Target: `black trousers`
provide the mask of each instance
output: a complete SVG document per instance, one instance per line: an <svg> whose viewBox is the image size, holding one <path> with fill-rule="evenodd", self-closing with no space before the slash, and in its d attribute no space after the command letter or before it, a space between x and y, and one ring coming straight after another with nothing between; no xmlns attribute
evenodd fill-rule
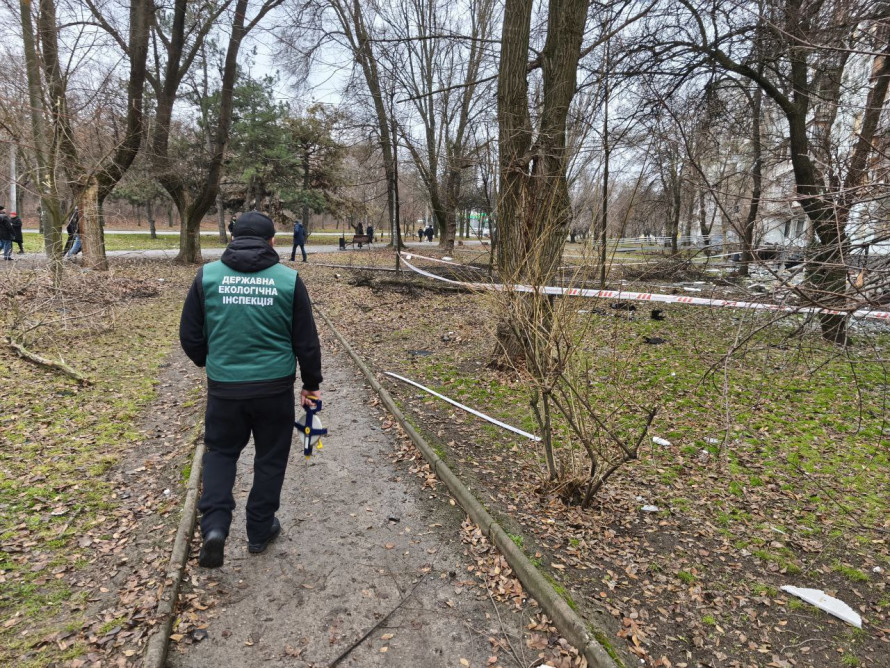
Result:
<svg viewBox="0 0 890 668"><path fill-rule="evenodd" d="M202 535L206 535L211 529L221 529L228 535L235 503L233 489L239 456L253 434L255 449L253 485L246 504L247 532L249 542L261 542L268 537L274 516L278 508L293 436L295 412L294 391L292 387L288 392L269 397L239 400L223 399L209 396L206 409L205 438L206 451L203 458L203 490L199 505Z"/></svg>
<svg viewBox="0 0 890 668"><path fill-rule="evenodd" d="M307 259L307 255L304 247L304 243L299 243L295 241L293 243L291 256L289 260L294 261L295 259L296 251L299 246L302 256L304 263Z"/></svg>

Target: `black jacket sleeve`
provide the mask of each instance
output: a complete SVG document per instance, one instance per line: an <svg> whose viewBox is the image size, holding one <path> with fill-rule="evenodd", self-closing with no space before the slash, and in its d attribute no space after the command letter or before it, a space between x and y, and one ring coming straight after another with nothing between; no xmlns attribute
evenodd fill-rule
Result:
<svg viewBox="0 0 890 668"><path fill-rule="evenodd" d="M206 363L207 351L207 343L204 331L204 325L205 317L203 287L202 281L203 275L203 268L198 271L185 300L181 316L179 336L182 349L191 360L199 367L204 367Z"/></svg>
<svg viewBox="0 0 890 668"><path fill-rule="evenodd" d="M299 275L296 280L293 309L293 319L292 340L293 350L299 362L301 379L305 390L312 391L318 390L323 379L321 371L321 349L316 327L313 317L311 304L308 293Z"/></svg>

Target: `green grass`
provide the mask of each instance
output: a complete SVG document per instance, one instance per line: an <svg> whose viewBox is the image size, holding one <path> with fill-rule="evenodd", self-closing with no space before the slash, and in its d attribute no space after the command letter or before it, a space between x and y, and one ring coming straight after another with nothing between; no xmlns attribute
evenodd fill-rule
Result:
<svg viewBox="0 0 890 668"><path fill-rule="evenodd" d="M0 388L2 404L17 406L16 412L0 416L4 445L0 452L0 541L7 546L29 544L24 552L3 552L0 562L6 580L0 593L0 618L7 619L20 615L25 621L7 629L0 628L0 665L23 665L16 657L33 652L38 665L52 664L82 652L82 648L70 648L63 654L51 642L36 653L36 644L53 629L46 626L54 619L61 629L75 623L65 615L74 602L83 601L87 593L69 587L66 578L87 566L95 554L78 546L77 540L90 530L98 535L118 507L106 475L143 437L135 428L142 410L154 399L158 366L174 342L181 296L174 293L151 302L136 301L116 314L126 325L97 334L79 335L74 329L35 351L51 358L63 351L66 362L95 380L95 385L82 387L70 379L0 351L0 374L17 380ZM66 569L62 578L53 577L52 570L61 567ZM46 561L44 569L34 570L35 563ZM141 339L151 340L151 345L139 345Z"/></svg>
<svg viewBox="0 0 890 668"><path fill-rule="evenodd" d="M677 576L683 583L690 585L696 581L696 576L690 572L680 570L682 571L678 571Z"/></svg>
<svg viewBox="0 0 890 668"><path fill-rule="evenodd" d="M871 579L867 574L860 570L837 561L833 564L833 571L843 575L853 582L867 582Z"/></svg>
<svg viewBox="0 0 890 668"><path fill-rule="evenodd" d="M796 574L801 572L801 568L794 560L794 554L788 548L778 548L773 551L762 549L757 549L752 551L753 556L768 562L776 563L782 570L790 574Z"/></svg>
<svg viewBox="0 0 890 668"><path fill-rule="evenodd" d="M648 408L659 407L649 434L671 440L672 447L655 446L645 437L636 459L605 483L621 496L650 488L659 505L682 515L689 526L734 547L745 569L824 575L819 565L841 559L851 568L842 574L855 582L863 574L861 556L886 558L886 546L875 546L869 526L881 526L890 512L890 498L883 491L890 474L890 451L882 431L890 374L884 361L890 341L888 333L855 333L855 344L842 351L821 341L814 329L797 316L668 305L664 309L667 319L658 323L647 318L649 305L638 303L635 319L588 314L575 326L580 352L578 386L612 432L634 443ZM487 369L498 312L497 298L469 295L427 297L421 306L406 306L404 296L381 291L377 298L395 313L405 313L399 323L376 324L342 306L337 315L351 324L371 355L389 347L385 365L510 424L538 432L528 403L531 383L528 377ZM540 445L521 443L498 428L469 418L475 449L472 454L480 467L491 467L520 487L524 475L528 491L537 484L534 475L542 470ZM590 469L590 460L559 415L554 415L554 449L567 480L582 480ZM608 309L606 302L555 300L576 316L577 310ZM452 410L434 401L422 402L411 398L409 409L419 415L429 409L441 415ZM440 333L459 330L463 344L437 346ZM406 346L436 349L430 357L398 356ZM669 344L655 347L642 343L643 335L665 337ZM609 445L602 428L592 427L597 447ZM774 587L760 583L755 594L778 597ZM683 577L692 583L698 571L686 563ZM651 556L669 565L669 547ZM742 343L727 360L724 356L736 339ZM662 290L628 283L627 289ZM405 325L414 328L405 344Z"/></svg>

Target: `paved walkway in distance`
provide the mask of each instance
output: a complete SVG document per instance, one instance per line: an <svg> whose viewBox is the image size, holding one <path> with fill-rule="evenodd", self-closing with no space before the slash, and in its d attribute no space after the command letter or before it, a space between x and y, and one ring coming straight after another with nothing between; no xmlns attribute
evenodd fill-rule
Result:
<svg viewBox="0 0 890 668"><path fill-rule="evenodd" d="M260 556L247 552L244 507L251 483L252 444L243 452L235 485L236 509L222 569L199 569L195 550L188 564L183 593L195 585L217 599L204 641L190 645L171 643L168 665L178 668L222 666L327 666L371 629L375 630L337 665L345 666L417 668L507 666L516 665L509 652L495 652L489 638L502 639L506 633L517 652L525 648L523 617L514 610L494 603L485 590L472 584L471 563L460 540L463 511L448 503L444 485L436 494L421 485L416 475L389 457L395 446L395 435L381 429L378 410L369 406L370 392L344 353L331 353L331 343L324 345L323 421L330 430L323 449L306 468L298 436L295 440L278 515L283 528L281 536ZM496 664L488 664L490 656L500 654ZM525 649L529 663L537 655Z"/></svg>

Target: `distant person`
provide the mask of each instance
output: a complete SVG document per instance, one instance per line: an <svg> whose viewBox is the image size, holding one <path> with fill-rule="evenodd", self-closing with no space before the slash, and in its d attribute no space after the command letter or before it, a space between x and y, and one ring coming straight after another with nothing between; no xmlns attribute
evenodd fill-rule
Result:
<svg viewBox="0 0 890 668"><path fill-rule="evenodd" d="M74 232L73 237L73 242L70 248L65 255L65 259L73 259L82 249L82 235L79 230L79 214L76 207L74 213L78 215L74 220L73 227Z"/></svg>
<svg viewBox="0 0 890 668"><path fill-rule="evenodd" d="M24 254L23 241L23 235L22 231L23 223L21 219L16 212L11 212L11 223L13 230L13 242L18 245L19 249L18 254Z"/></svg>
<svg viewBox="0 0 890 668"><path fill-rule="evenodd" d="M266 215L252 211L240 215L233 229L234 239L219 259L199 269L183 305L179 333L181 347L194 364L207 370L207 395L204 434L203 489L199 504L203 541L198 560L199 567L212 568L222 567L235 503L233 492L238 460L252 433L255 447L252 488L246 502L246 523L249 554L263 553L282 530L276 515L294 436L295 402L294 386L298 359L302 388L298 401L302 406L315 406L322 380L321 348L306 288L296 271L283 265L274 247L275 225Z"/></svg>
<svg viewBox="0 0 890 668"><path fill-rule="evenodd" d="M364 236L364 233L365 234L363 225L360 221L357 225L356 230L356 235L359 236Z"/></svg>
<svg viewBox="0 0 890 668"><path fill-rule="evenodd" d="M431 242L433 241L434 231L432 224L429 224L426 229L425 233L428 241Z"/></svg>
<svg viewBox="0 0 890 668"><path fill-rule="evenodd" d="M422 242L424 237L424 228L419 227L417 230L418 240L420 242Z"/></svg>
<svg viewBox="0 0 890 668"><path fill-rule="evenodd" d="M302 261L307 262L307 255L305 249L306 234L305 229L301 221L297 220L294 226L292 252L289 260L294 263L295 259L296 250L299 246L302 254Z"/></svg>
<svg viewBox="0 0 890 668"><path fill-rule="evenodd" d="M76 237L79 232L79 211L76 205L66 225L66 231L68 236L63 251L63 255L67 256L68 253L72 247Z"/></svg>
<svg viewBox="0 0 890 668"><path fill-rule="evenodd" d="M368 237L368 242L369 244L373 243L374 239L374 230L373 225L369 224L366 229L366 233Z"/></svg>
<svg viewBox="0 0 890 668"><path fill-rule="evenodd" d="M13 240L14 236L11 220L4 207L0 204L0 248L2 248L4 260L10 261L13 260L12 255Z"/></svg>

